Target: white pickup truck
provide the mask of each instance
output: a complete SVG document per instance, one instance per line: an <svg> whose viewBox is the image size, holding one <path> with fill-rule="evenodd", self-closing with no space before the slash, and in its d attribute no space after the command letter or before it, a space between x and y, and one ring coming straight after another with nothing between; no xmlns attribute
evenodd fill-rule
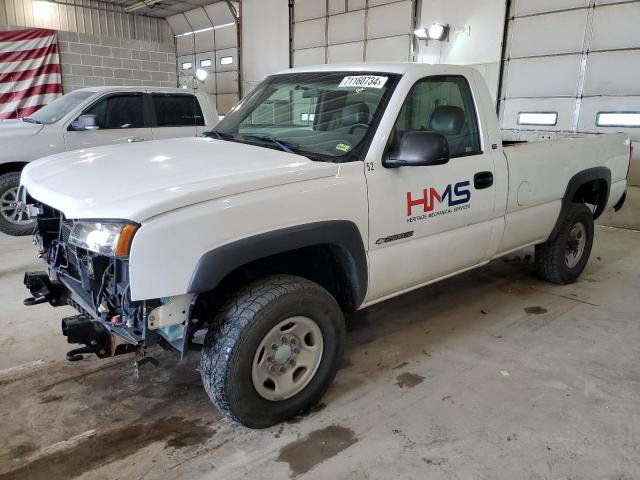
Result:
<svg viewBox="0 0 640 480"><path fill-rule="evenodd" d="M535 244L537 269L543 278L559 284L574 282L586 266L593 242L594 221L607 207L620 207L624 200L631 142L622 134L581 136L530 144L503 146L491 98L480 74L469 67L418 64L347 64L299 68L270 76L228 114L206 138L190 138L105 147L53 155L24 168L20 194L31 216L37 216L39 255L48 263L48 272L27 272L24 280L32 295L25 304L74 305L79 315L62 320L68 342L86 345L67 354L72 361L89 352L105 357L132 351L143 357L145 348L160 342L183 355L194 345L194 333L208 329L201 351L200 370L205 389L219 410L249 427L267 427L306 410L319 400L334 379L345 334L344 312L357 310L478 266L520 248Z"/></svg>
<svg viewBox="0 0 640 480"><path fill-rule="evenodd" d="M111 144L190 136L196 136L212 128L218 122L218 115L209 95L199 92L194 93L175 88L143 89L139 87L96 87L76 90L61 97L30 116L16 120L0 121L0 231L12 235L24 235L33 233L34 223L16 201L21 169L28 163L42 157L56 153Z"/></svg>

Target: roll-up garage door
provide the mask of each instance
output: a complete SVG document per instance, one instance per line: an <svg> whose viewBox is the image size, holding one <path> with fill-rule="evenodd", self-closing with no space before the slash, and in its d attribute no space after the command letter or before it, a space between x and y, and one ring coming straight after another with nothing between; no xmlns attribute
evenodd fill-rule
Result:
<svg viewBox="0 0 640 480"><path fill-rule="evenodd" d="M219 115L225 115L228 111L239 99L238 23L226 2L219 2L166 18L176 35L178 80L180 84L189 86L197 69L207 70L209 75L201 88L214 97ZM237 14L240 9L234 5Z"/></svg>
<svg viewBox="0 0 640 480"><path fill-rule="evenodd" d="M292 60L294 66L343 62L374 61L410 61L412 54L412 38L415 4L411 0L295 0L293 6L292 45Z"/></svg>
<svg viewBox="0 0 640 480"><path fill-rule="evenodd" d="M640 74L640 36L637 31L640 20L640 1L598 0L513 0L507 34L506 57L503 62L500 115L505 138L512 140L526 140L572 132L625 132L636 142L640 141L640 83L637 79Z"/></svg>

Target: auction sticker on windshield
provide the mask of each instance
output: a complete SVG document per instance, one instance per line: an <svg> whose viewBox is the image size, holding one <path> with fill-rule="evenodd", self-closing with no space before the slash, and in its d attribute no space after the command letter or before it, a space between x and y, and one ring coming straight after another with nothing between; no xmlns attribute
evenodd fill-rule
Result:
<svg viewBox="0 0 640 480"><path fill-rule="evenodd" d="M389 77L379 76L368 76L350 76L344 77L338 87L341 88L357 87L372 88L381 89L385 84Z"/></svg>

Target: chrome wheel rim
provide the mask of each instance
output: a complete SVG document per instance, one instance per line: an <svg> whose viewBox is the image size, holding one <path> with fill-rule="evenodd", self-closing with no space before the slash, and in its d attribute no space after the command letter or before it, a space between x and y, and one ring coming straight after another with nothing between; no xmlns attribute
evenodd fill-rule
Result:
<svg viewBox="0 0 640 480"><path fill-rule="evenodd" d="M308 317L296 316L284 320L280 322L268 332L260 343L255 353L252 364L252 380L255 389L260 396L271 401L280 401L291 397L302 391L313 378L321 362L323 350L323 336L317 323Z"/></svg>
<svg viewBox="0 0 640 480"><path fill-rule="evenodd" d="M566 265L570 268L574 268L579 262L582 257L586 244L587 235L585 226L581 223L576 223L572 228L569 233L566 251L565 252L565 259Z"/></svg>
<svg viewBox="0 0 640 480"><path fill-rule="evenodd" d="M27 212L23 207L18 200L18 187L7 189L0 197L0 215L11 224L23 226L33 223L33 220L30 219Z"/></svg>

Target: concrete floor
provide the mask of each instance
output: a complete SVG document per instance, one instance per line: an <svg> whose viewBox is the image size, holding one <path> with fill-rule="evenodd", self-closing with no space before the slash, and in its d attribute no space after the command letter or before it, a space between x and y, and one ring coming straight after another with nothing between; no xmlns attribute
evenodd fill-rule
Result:
<svg viewBox="0 0 640 480"><path fill-rule="evenodd" d="M68 347L59 331L59 318L67 312L47 306L23 307L22 271L39 268L28 239L0 236L0 426L0 479L251 479L300 477L307 479L591 479L626 480L640 477L640 232L598 227L594 251L585 274L577 284L560 288L534 278L528 252L381 304L351 317L344 365L323 403L303 418L263 431L251 431L223 419L210 404L200 385L196 355L180 364L169 352L157 352L161 367L145 366L138 381L133 377L130 357L101 361L92 358L72 365L62 359Z"/></svg>

